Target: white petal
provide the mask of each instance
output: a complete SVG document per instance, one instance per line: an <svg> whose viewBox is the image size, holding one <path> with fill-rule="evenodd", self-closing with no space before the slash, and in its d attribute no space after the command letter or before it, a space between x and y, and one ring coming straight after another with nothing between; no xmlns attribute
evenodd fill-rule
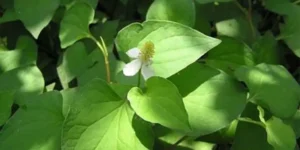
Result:
<svg viewBox="0 0 300 150"><path fill-rule="evenodd" d="M133 76L138 73L141 67L142 63L139 59L136 59L130 62L131 63L126 64L124 68L123 67L123 72L125 76Z"/></svg>
<svg viewBox="0 0 300 150"><path fill-rule="evenodd" d="M138 57L140 54L140 50L137 48L133 48L129 50L125 53L131 58L138 58Z"/></svg>
<svg viewBox="0 0 300 150"><path fill-rule="evenodd" d="M154 76L154 71L151 67L150 65L143 65L142 67L142 71L141 71L144 78L146 80L151 77Z"/></svg>

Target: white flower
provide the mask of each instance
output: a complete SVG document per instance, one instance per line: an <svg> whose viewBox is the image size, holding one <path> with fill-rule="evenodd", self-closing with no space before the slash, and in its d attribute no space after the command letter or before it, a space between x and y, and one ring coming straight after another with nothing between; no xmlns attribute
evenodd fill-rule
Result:
<svg viewBox="0 0 300 150"><path fill-rule="evenodd" d="M152 62L151 58L153 57L154 53L154 46L152 42L146 42L143 47L142 49L137 48L133 48L127 51L126 53L129 57L133 59L130 63L126 64L124 68L123 67L123 72L125 76L133 76L139 73L139 72L141 68L141 72L145 80L146 80L151 77L154 76L154 72L152 68L151 67Z"/></svg>

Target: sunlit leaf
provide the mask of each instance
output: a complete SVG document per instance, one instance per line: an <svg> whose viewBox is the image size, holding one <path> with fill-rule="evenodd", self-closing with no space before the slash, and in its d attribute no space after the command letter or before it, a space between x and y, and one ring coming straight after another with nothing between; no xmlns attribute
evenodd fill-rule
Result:
<svg viewBox="0 0 300 150"><path fill-rule="evenodd" d="M3 129L0 133L0 149L4 149L19 150L23 149L30 150L49 150L60 149L61 145L61 130L64 119L62 113L62 98L59 92L51 92L35 97L31 97L30 101L27 101L25 106L21 107L6 124Z"/></svg>

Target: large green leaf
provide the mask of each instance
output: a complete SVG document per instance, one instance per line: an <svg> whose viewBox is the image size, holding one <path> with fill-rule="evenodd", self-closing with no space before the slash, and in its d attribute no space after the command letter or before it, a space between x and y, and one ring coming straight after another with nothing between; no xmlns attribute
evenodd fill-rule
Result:
<svg viewBox="0 0 300 150"><path fill-rule="evenodd" d="M299 102L300 94L300 90L299 86L297 82L293 77L283 66L275 65L260 64L254 67L246 66L238 68L235 73L236 77L241 81L244 81L247 85L250 91L250 95L251 99L255 101L260 105L269 110L276 116L283 118L287 118L292 117L295 113L297 109Z"/></svg>
<svg viewBox="0 0 300 150"><path fill-rule="evenodd" d="M206 63L211 66L217 68L221 69L229 73L230 73L239 67L243 65L250 66L254 66L255 64L254 55L252 50L244 43L238 40L228 37L219 37L222 41L222 43L214 48L210 51L209 51L207 56L205 59Z"/></svg>
<svg viewBox="0 0 300 150"><path fill-rule="evenodd" d="M183 101L189 117L189 121L192 128L192 134L200 136L201 135L205 135L216 131L227 126L242 113L246 104L246 91L242 90L242 86L236 81L228 75L215 69L209 67L204 65L195 63L170 78L171 81L178 87L179 91L183 97Z"/></svg>
<svg viewBox="0 0 300 150"><path fill-rule="evenodd" d="M63 138L62 149L75 150L100 150L104 149L115 150L135 150L152 149L144 146L138 138L132 125L134 114L127 101L124 100L109 87L106 82L98 79L97 79L90 82L83 87L80 87L74 98L74 102L70 109L63 128ZM137 126L145 126L143 125L135 124ZM145 136L152 136L145 133Z"/></svg>
<svg viewBox="0 0 300 150"><path fill-rule="evenodd" d="M155 49L155 53L153 58L153 62L152 66L154 70L156 76L168 77L178 72L197 60L198 58L202 56L211 49L220 43L220 40L215 39L207 36L193 29L183 25L177 23L165 21L147 21L141 24L134 23L122 29L118 34L116 40L116 44L119 51L125 52L132 48L137 47L141 47L145 42L150 41L154 42Z"/></svg>
<svg viewBox="0 0 300 150"><path fill-rule="evenodd" d="M0 91L15 91L16 96L15 97L17 103L19 104L23 104L25 99L30 97L34 95L42 93L42 92L44 88L44 80L42 74L39 69L35 66L26 66L24 67L20 67L4 73L0 75Z"/></svg>
<svg viewBox="0 0 300 150"><path fill-rule="evenodd" d="M148 10L146 18L148 20L167 20L176 22L189 26L193 27L195 23L195 8L194 1L186 0L171 0L173 1L165 0L155 0L152 4Z"/></svg>
<svg viewBox="0 0 300 150"><path fill-rule="evenodd" d="M65 48L73 44L77 41L81 39L89 37L91 35L89 29L89 24L91 24L93 20L94 16L94 12L93 8L89 5L85 3L81 2L83 3L76 3L68 10L66 12L62 20L60 28L59 36L61 43L61 48Z"/></svg>
<svg viewBox="0 0 300 150"><path fill-rule="evenodd" d="M14 92L6 91L0 91L0 126L2 126L7 120L10 116L11 112L11 107L13 103L14 97Z"/></svg>
<svg viewBox="0 0 300 150"><path fill-rule="evenodd" d="M36 39L37 39L41 31L48 25L52 18L56 10L59 6L60 2L60 0L25 0L27 1L21 0L14 0L14 7L17 15L19 19L23 22L25 26Z"/></svg>
<svg viewBox="0 0 300 150"><path fill-rule="evenodd" d="M86 63L89 59L88 60L88 55L85 48L84 44L81 42L77 42L79 43L76 43L67 49L63 54L62 61L60 65L58 66L57 71L59 77L63 87L66 88L68 87L68 83L71 81L76 77L83 73L87 68L88 63Z"/></svg>
<svg viewBox="0 0 300 150"><path fill-rule="evenodd" d="M25 106L21 107L11 118L4 127L0 134L0 149L7 150L56 150L60 149L61 145L61 132L62 124L64 119L62 113L62 98L59 92L50 92L35 97L31 97L30 101L27 101Z"/></svg>
<svg viewBox="0 0 300 150"><path fill-rule="evenodd" d="M37 55L37 47L34 41L30 38L25 36L22 36L18 39L15 50L7 51L1 51L0 49L0 74L7 71L14 69L18 67L30 65L36 63Z"/></svg>
<svg viewBox="0 0 300 150"><path fill-rule="evenodd" d="M180 94L178 90L175 85L171 82L163 78L159 77L152 77L146 81L146 86L148 88L144 91L137 87L131 89L128 94L128 98L132 107L137 114L138 115L145 120L153 123L157 123L169 128L186 132L190 130L190 126L188 122L188 117Z"/></svg>
<svg viewBox="0 0 300 150"><path fill-rule="evenodd" d="M296 145L296 137L294 132L291 126L287 125L288 124L283 123L281 119L274 117L272 117L272 118L265 122L267 135L267 139L269 143L269 144L273 146L275 150L291 150L295 149Z"/></svg>

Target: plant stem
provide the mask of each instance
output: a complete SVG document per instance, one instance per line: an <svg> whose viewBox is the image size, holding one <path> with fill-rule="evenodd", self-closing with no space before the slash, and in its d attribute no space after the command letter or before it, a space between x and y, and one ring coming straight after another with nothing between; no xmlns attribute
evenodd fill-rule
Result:
<svg viewBox="0 0 300 150"><path fill-rule="evenodd" d="M138 76L137 87L140 87L141 74L141 68L138 73Z"/></svg>
<svg viewBox="0 0 300 150"><path fill-rule="evenodd" d="M265 125L261 122L253 120L249 118L239 118L236 120L240 121L254 124L262 127L265 128Z"/></svg>
<svg viewBox="0 0 300 150"><path fill-rule="evenodd" d="M300 0L295 0L297 1L293 2L293 4L297 4L296 5L300 3Z"/></svg>
<svg viewBox="0 0 300 150"><path fill-rule="evenodd" d="M247 19L248 20L251 31L253 38L257 37L256 36L256 34L252 19L252 5L251 0L248 0L248 3L249 7L248 12L243 6L242 8L241 4L236 0L234 2L237 7L243 12Z"/></svg>
<svg viewBox="0 0 300 150"><path fill-rule="evenodd" d="M103 53L104 57L106 72L107 82L110 83L111 81L110 69L108 57L108 52L105 44L103 39L101 38L103 37L100 37L101 41L101 43L94 37L91 35L88 37L95 42L95 43L101 51Z"/></svg>
<svg viewBox="0 0 300 150"><path fill-rule="evenodd" d="M175 150L177 145L178 145L182 142L188 138L188 136L184 136L177 141L177 142L172 145L171 150Z"/></svg>

